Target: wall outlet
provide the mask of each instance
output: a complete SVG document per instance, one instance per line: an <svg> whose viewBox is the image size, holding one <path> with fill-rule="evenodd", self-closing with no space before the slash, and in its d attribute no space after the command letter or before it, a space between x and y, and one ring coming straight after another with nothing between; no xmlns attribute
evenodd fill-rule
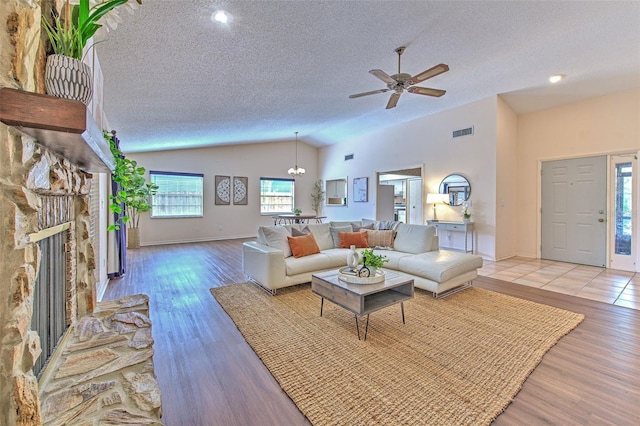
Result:
<svg viewBox="0 0 640 426"><path fill-rule="evenodd" d="M222 225L219 225L218 227L218 231L222 231L223 229Z"/></svg>

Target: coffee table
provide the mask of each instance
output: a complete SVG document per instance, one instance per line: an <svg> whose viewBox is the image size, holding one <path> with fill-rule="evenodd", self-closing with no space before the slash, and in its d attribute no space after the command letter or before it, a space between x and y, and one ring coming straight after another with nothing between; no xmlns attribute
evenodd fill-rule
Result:
<svg viewBox="0 0 640 426"><path fill-rule="evenodd" d="M387 271L385 273L385 280L379 283L371 284L357 284L345 282L339 279L338 270L312 274L312 292L321 297L320 317L323 312L324 298L354 314L358 338L360 341L360 335L358 319L359 316L367 315L366 325L363 339L366 340L368 330L369 314L400 302L403 325L405 321L403 301L414 297L414 280L408 276L399 273Z"/></svg>

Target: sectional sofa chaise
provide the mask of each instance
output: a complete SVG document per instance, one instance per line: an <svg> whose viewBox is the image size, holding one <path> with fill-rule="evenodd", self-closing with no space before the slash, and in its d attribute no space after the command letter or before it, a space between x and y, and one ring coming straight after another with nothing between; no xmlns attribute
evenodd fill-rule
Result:
<svg viewBox="0 0 640 426"><path fill-rule="evenodd" d="M413 277L415 287L432 292L435 297L443 297L451 293L468 287L477 275L477 269L482 267L483 259L477 255L447 250L439 250L438 239L433 226L398 223L395 229L381 229L386 223L364 220L360 221L332 222L320 224L302 224L267 226L259 227L257 240L243 243L243 272L254 282L274 295L279 288L310 282L313 273L336 269L346 266L349 247L339 248L341 238L344 242L359 232L365 233L369 246L374 246L375 254L385 254L390 261L384 264L384 269L400 271ZM289 237L306 233L312 234L320 252L306 255L296 246L298 258L292 254Z"/></svg>

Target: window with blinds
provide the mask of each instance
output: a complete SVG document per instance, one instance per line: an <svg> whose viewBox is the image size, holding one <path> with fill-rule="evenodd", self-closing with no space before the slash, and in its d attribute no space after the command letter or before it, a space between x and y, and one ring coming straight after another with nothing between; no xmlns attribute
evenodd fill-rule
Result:
<svg viewBox="0 0 640 426"><path fill-rule="evenodd" d="M294 208L294 190L295 180L283 178L263 178L260 178L260 214L269 215L276 213L290 213Z"/></svg>
<svg viewBox="0 0 640 426"><path fill-rule="evenodd" d="M151 218L157 218L194 217L203 217L203 174L157 171L150 171L150 181L158 186L157 194L152 197L151 203L152 205Z"/></svg>

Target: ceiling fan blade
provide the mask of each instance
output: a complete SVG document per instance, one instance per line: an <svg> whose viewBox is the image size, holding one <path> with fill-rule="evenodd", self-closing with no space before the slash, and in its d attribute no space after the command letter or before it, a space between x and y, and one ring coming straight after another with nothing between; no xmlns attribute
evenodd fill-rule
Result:
<svg viewBox="0 0 640 426"><path fill-rule="evenodd" d="M421 87L417 86L413 86L406 89L411 93L425 95L436 97L440 97L444 95L446 92L445 90L429 88Z"/></svg>
<svg viewBox="0 0 640 426"><path fill-rule="evenodd" d="M377 90L366 92L350 95L349 98L354 99L352 98L357 98L361 97L375 94L382 93L389 91L391 89L380 89L378 90Z"/></svg>
<svg viewBox="0 0 640 426"><path fill-rule="evenodd" d="M395 84L398 82L397 81L393 79L393 78L383 71L379 69L374 69L369 71L369 73L373 75L382 81L388 84Z"/></svg>
<svg viewBox="0 0 640 426"><path fill-rule="evenodd" d="M445 72L449 70L448 65L444 64L439 64L412 77L406 82L411 85L416 84L428 79L436 76Z"/></svg>
<svg viewBox="0 0 640 426"><path fill-rule="evenodd" d="M396 92L392 94L387 104L386 109L390 109L395 107L397 104L400 97L400 93Z"/></svg>

